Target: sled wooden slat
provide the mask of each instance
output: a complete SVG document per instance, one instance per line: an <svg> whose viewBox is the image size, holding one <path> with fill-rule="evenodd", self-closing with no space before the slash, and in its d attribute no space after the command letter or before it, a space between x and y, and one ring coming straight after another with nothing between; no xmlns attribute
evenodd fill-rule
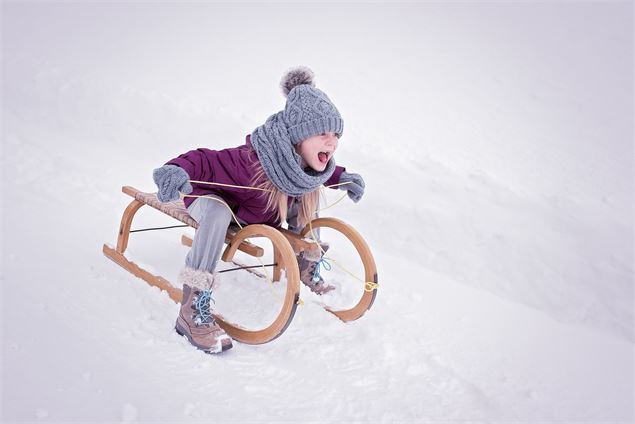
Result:
<svg viewBox="0 0 635 424"><path fill-rule="evenodd" d="M182 302L182 290L179 289L172 286L168 280L160 276L156 276L147 271L128 259L121 253L106 244L103 247L103 253L108 257L128 271L147 282L151 285L157 287L162 290L166 291L171 299L178 303Z"/></svg>
<svg viewBox="0 0 635 424"><path fill-rule="evenodd" d="M194 228L198 228L198 224L189 214L182 200L163 203L159 201L154 193L146 193L129 186L123 186L122 191L143 204L133 206L137 209L146 204ZM258 257L262 257L264 253L263 249L247 241L243 241L238 249L252 256ZM227 244L233 239L239 228L233 225L228 228L225 240ZM125 250L127 243L126 237L126 243L121 250Z"/></svg>

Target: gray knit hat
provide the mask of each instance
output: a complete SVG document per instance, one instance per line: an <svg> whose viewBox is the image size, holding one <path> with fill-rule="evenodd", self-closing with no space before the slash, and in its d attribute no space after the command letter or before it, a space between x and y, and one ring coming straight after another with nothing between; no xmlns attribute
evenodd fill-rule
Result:
<svg viewBox="0 0 635 424"><path fill-rule="evenodd" d="M315 135L331 131L341 137L343 130L343 121L337 109L325 93L315 87L313 72L309 68L301 66L288 70L284 75L281 81L282 90L287 99L285 108L283 112L283 118L293 145L297 144L303 140Z"/></svg>

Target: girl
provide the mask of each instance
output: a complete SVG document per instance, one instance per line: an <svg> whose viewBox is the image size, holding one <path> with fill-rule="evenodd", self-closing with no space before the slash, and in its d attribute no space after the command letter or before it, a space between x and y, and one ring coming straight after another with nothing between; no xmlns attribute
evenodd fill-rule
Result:
<svg viewBox="0 0 635 424"><path fill-rule="evenodd" d="M343 121L338 111L325 93L315 87L313 72L304 66L287 71L281 81L282 91L287 98L284 110L270 116L262 126L257 127L242 146L217 151L201 148L183 154L153 172L153 178L158 187L158 198L162 203L179 199L179 192L201 196L212 196L225 202L243 224L262 223L280 227L286 220L290 230L298 232L312 219L318 208L320 186L347 182L340 188L348 191L348 196L355 202L360 200L364 192L364 180L357 174L347 173L343 167L336 166L333 157L343 131ZM175 329L197 348L209 353L221 352L232 347L232 340L215 322L211 313L211 293L218 276L214 271L222 252L226 231L233 216L223 203L207 197L185 197L184 201L189 213L199 224L183 269L179 275L179 281L183 286L183 298ZM322 252L316 247L315 251L297 254L302 282L319 295L334 289L319 276L315 269ZM197 184L193 188L192 181L203 181L266 189L261 191L235 187L226 187ZM323 251L328 247L322 244Z"/></svg>

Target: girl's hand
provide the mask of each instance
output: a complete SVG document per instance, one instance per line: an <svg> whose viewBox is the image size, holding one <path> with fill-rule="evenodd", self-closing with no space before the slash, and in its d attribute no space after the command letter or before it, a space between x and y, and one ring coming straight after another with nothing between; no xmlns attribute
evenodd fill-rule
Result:
<svg viewBox="0 0 635 424"><path fill-rule="evenodd" d="M165 165L160 168L155 169L153 172L153 179L158 188L157 196L160 202L167 202L174 201L179 199L179 191L188 194L192 192L192 187L189 181L190 178L186 171L179 167L174 165Z"/></svg>
<svg viewBox="0 0 635 424"><path fill-rule="evenodd" d="M365 183L363 179L359 174L343 172L340 177L340 183L348 182L349 184L338 186L342 190L346 190L349 197L352 200L356 203L361 199L364 193Z"/></svg>

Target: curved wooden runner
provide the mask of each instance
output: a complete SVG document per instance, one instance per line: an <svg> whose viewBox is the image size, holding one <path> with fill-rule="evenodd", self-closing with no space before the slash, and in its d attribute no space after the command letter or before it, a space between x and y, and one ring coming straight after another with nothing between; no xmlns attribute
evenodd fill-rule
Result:
<svg viewBox="0 0 635 424"><path fill-rule="evenodd" d="M265 237L271 240L273 245L276 264L274 274L279 276L283 268L286 273L287 286L283 305L274 322L266 328L259 330L249 330L228 322L221 316L216 316L217 322L232 338L250 344L259 344L268 342L280 336L290 324L298 305L300 288L300 278L296 256L288 240L278 231L272 227L260 224L252 224L245 227L238 232L227 247L221 259L226 262L231 262L241 242L250 237Z"/></svg>
<svg viewBox="0 0 635 424"><path fill-rule="evenodd" d="M322 227L327 227L340 232L351 241L357 251L364 266L365 278L364 282L372 282L378 285L378 279L376 265L369 247L359 232L349 225L336 218L326 217L324 218L318 218L314 220L302 230L301 235L304 237L310 237L311 228L316 229ZM369 291L365 290L358 303L353 307L349 309L336 311L329 308L324 308L339 317L342 320L346 322L355 320L361 317L366 311L370 309L376 297L377 289L374 288Z"/></svg>

